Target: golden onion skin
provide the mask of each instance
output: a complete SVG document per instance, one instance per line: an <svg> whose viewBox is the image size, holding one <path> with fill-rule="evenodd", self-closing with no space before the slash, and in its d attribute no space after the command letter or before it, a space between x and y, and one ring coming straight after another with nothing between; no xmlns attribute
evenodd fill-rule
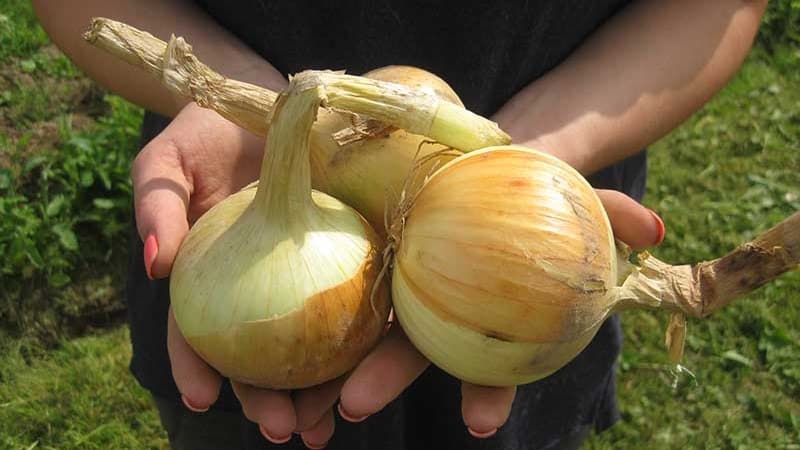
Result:
<svg viewBox="0 0 800 450"><path fill-rule="evenodd" d="M316 259L307 257L315 248L324 248L325 232L313 237L301 228L291 239L292 230L280 231L281 224L266 224L254 215L263 213L253 201L257 188L251 187L234 194L204 214L192 228L181 247L172 272L170 290L173 310L179 327L192 348L208 363L226 377L256 386L279 389L295 389L319 384L344 374L361 360L381 335L390 308L387 283L381 283L370 306L370 293L381 269L381 241L368 224L350 208L323 193L313 192L313 199L318 208L310 211L304 223L324 221L325 228L352 241L350 248L340 240L336 245L337 253ZM281 298L307 294L290 289L280 294L280 284L294 283L302 277L308 278L304 284L312 294L303 299L288 300ZM308 253L291 247L294 242L312 240ZM290 283L284 283L279 272L298 277ZM222 270L227 274L240 274L238 279L220 279ZM256 278L247 275L255 270L264 274ZM283 260L276 267L274 260Z"/></svg>
<svg viewBox="0 0 800 450"><path fill-rule="evenodd" d="M304 79L296 77L276 101L259 183L228 197L206 212L193 226L182 243L173 266L170 284L170 296L177 325L188 343L207 362L228 378L256 386L277 389L297 389L319 384L340 376L357 365L381 335L389 310L388 290L380 277L382 266L382 241L363 218L354 210L331 196L311 189L309 171L309 134L323 95L318 85L300 88L296 85Z"/></svg>
<svg viewBox="0 0 800 450"><path fill-rule="evenodd" d="M463 104L455 91L449 85L446 81L432 73L417 67L402 65L391 65L375 69L364 74L364 77L382 81L392 82L402 84L418 90L428 91L436 95L438 98L463 107Z"/></svg>
<svg viewBox="0 0 800 450"><path fill-rule="evenodd" d="M579 173L555 157L522 147L508 146L489 148L460 156L440 169L426 183L407 216L395 257L392 284L393 303L399 319L414 345L434 363L459 379L482 385L509 386L531 382L553 373L579 353L590 341L614 305L616 285L616 252L610 224L603 208L593 189Z"/></svg>
<svg viewBox="0 0 800 450"><path fill-rule="evenodd" d="M385 233L385 223L384 210L392 211L403 188L404 182L414 163L415 157L423 158L435 152L445 150L445 146L438 144L419 145L427 138L392 127L387 132L341 145L333 139L334 134L353 125L350 118L343 114L323 109L318 112L318 119L311 133L311 168L312 184L315 189L328 193L359 211L381 236ZM457 105L464 106L457 95L444 80L425 70L409 66L388 66L368 72L363 76L373 79L398 83L433 93L441 99ZM420 173L425 173L436 164L442 165L457 156L457 152L451 150L449 155L440 155L424 165ZM409 187L414 190L421 183L421 179Z"/></svg>

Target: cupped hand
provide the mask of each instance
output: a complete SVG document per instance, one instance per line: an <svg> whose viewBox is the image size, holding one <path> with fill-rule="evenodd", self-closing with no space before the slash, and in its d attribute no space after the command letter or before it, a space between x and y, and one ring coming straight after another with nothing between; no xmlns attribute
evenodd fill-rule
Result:
<svg viewBox="0 0 800 450"><path fill-rule="evenodd" d="M219 201L257 178L263 153L263 140L230 123L215 113L189 103L175 118L168 127L145 147L136 159L132 171L137 224L140 235L145 243L145 267L150 278L168 277L177 251L192 222ZM276 443L287 442L294 431L299 433L308 448L322 448L334 433L333 407L339 398L338 412L346 421L359 422L379 411L403 392L430 364L412 345L399 326L394 325L369 355L348 375L312 388L291 392L262 389L234 382L233 387L247 418L258 424L265 438ZM193 351L182 336L170 310L168 326L168 347L174 379L188 408L199 412L207 410L217 399L223 378ZM615 235L633 247L640 248L658 244L664 238L663 222L652 212L620 192L598 190L598 194L608 213ZM462 383L462 415L469 432L477 437L489 437L507 421L516 388L494 388Z"/></svg>
<svg viewBox="0 0 800 450"><path fill-rule="evenodd" d="M135 159L132 168L135 215L139 234L145 243L145 267L150 278L162 278L168 276L179 247L191 224L215 204L258 178L264 146L264 140L227 121L216 113L190 102L163 131L145 146Z"/></svg>
<svg viewBox="0 0 800 450"><path fill-rule="evenodd" d="M215 113L192 104L186 106L161 133L145 146L135 160L132 169L135 213L139 233L145 244L144 263L149 278L162 278L168 276L180 245L191 224L218 202L258 178L264 149L264 140L238 127ZM234 382L232 386L248 419L259 424L261 432L266 439L276 443L287 442L297 430L309 448L318 448L326 443L333 434L334 418L332 410L344 378L305 390L292 393L258 388ZM187 407L196 412L206 411L218 398L223 377L202 360L191 348L182 335L170 310L168 320L168 349L173 377Z"/></svg>

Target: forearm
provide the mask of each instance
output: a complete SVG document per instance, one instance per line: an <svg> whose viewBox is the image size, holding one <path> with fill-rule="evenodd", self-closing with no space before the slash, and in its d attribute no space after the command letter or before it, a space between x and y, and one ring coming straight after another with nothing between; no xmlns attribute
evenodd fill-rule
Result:
<svg viewBox="0 0 800 450"><path fill-rule="evenodd" d="M145 30L164 40L168 40L171 34L183 36L192 43L195 53L206 63L225 76L279 90L286 84L284 77L266 61L251 50L231 33L221 27L192 2L184 0L82 0L78 2L55 0L33 0L33 4L40 22L51 38L69 57L78 66L107 89L141 106L168 116L174 116L188 101L173 95L143 71L128 64L84 42L82 35L89 25L92 17L101 16L119 20Z"/></svg>
<svg viewBox="0 0 800 450"><path fill-rule="evenodd" d="M585 174L589 174L631 155L665 135L696 111L727 83L741 65L750 48L767 1L750 2L729 0L704 1L686 0L644 0L633 4L606 23L563 63L521 91L493 117L518 143L545 150L563 159Z"/></svg>

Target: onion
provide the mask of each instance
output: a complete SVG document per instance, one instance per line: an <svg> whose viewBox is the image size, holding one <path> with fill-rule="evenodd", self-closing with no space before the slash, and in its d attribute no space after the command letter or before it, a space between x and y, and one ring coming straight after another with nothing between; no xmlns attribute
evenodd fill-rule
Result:
<svg viewBox="0 0 800 450"><path fill-rule="evenodd" d="M428 140L423 136L373 121L362 121L366 129L353 132L352 118L337 112L323 111L313 131L312 140L311 163L313 187L340 199L360 212L380 234L384 234L386 219L396 206L403 189L417 190L423 178L412 178L405 184L409 171L415 166L415 159L425 161L418 173L427 173L461 153L454 151L445 152L446 147ZM459 98L446 82L429 72L411 66L390 66L368 72L363 76L373 79L397 83L429 93L444 101L463 106Z"/></svg>
<svg viewBox="0 0 800 450"><path fill-rule="evenodd" d="M220 202L198 220L182 243L171 273L170 294L175 318L182 333L195 351L222 374L234 380L268 388L300 388L317 384L339 376L354 366L377 340L388 315L389 303L386 286L380 280L382 241L357 212L331 196L311 190L308 159L310 130L320 98L315 90L279 96L268 137L260 184L245 189Z"/></svg>
<svg viewBox="0 0 800 450"><path fill-rule="evenodd" d="M394 210L403 189L416 190L422 179L406 179L406 175L415 164L415 158L425 161L419 173L426 173L460 154L434 142L428 142L425 137L372 120L364 120L339 112L321 110L311 136L311 167L312 187L332 195L359 211L380 235L384 235L387 213ZM89 42L148 71L174 92L194 100L201 106L215 110L224 117L258 135L265 136L268 124L264 119L272 108L276 94L266 89L226 78L201 63L191 52L191 47L183 39L174 37L167 43L125 24L107 19L94 19L86 37ZM424 70L408 66L390 66L368 72L365 77L407 85L456 105L463 106L455 92L440 78Z"/></svg>
<svg viewBox="0 0 800 450"><path fill-rule="evenodd" d="M226 377L253 385L272 388L300 388L318 384L336 377L353 368L376 341L388 315L388 290L380 279L382 245L376 234L357 212L331 196L311 189L309 156L311 127L320 104L357 111L435 138L450 145L487 139L502 140L504 135L490 122L459 107L443 107L435 96L398 85L333 73L308 71L294 77L286 91L276 101L268 134L264 161L258 186L251 186L217 204L197 221L183 242L172 268L170 291L175 318L184 337L196 352Z"/></svg>
<svg viewBox="0 0 800 450"><path fill-rule="evenodd" d="M411 341L428 359L457 378L480 385L509 386L532 382L553 373L574 358L593 338L603 321L611 314L632 307L659 307L674 313L668 334L672 360L679 361L685 332L684 314L701 318L800 263L800 212L772 231L719 260L694 266L670 266L646 254L634 255L637 264L629 262L630 250L616 246L609 221L596 193L580 174L556 157L522 147L512 146L489 148L460 156L437 171L426 183L401 219L403 225L393 237L396 248L392 280L393 305L399 320Z"/></svg>

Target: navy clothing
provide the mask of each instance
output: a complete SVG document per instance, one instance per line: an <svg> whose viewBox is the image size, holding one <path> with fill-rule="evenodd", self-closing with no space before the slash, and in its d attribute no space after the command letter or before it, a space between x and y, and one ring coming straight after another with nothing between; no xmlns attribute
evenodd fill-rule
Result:
<svg viewBox="0 0 800 450"><path fill-rule="evenodd" d="M208 13L286 75L308 68L345 69L354 74L391 64L406 64L425 68L447 80L470 110L490 116L519 90L564 60L580 43L627 2L558 0L546 1L401 1L395 0L334 2L243 0L197 0ZM360 425L340 421L328 449L543 449L558 445L560 438L589 424L602 431L617 420L614 367L621 345L620 323L616 316L606 321L591 344L572 362L549 378L519 388L508 423L493 437L482 441L469 436L461 418L459 382L432 366L401 397ZM142 246L134 227L127 294L133 351L131 368L138 381L157 396L177 399L179 395L172 379L166 348L166 318L169 301L168 280L148 281L141 262ZM595 187L618 189L640 200L644 192L646 159L644 152L589 177ZM143 124L142 143L147 142L168 124L167 119L148 113ZM216 407L234 411L240 407L226 382ZM243 432L257 449L265 446L254 424L244 423ZM298 438L280 448L304 448Z"/></svg>

